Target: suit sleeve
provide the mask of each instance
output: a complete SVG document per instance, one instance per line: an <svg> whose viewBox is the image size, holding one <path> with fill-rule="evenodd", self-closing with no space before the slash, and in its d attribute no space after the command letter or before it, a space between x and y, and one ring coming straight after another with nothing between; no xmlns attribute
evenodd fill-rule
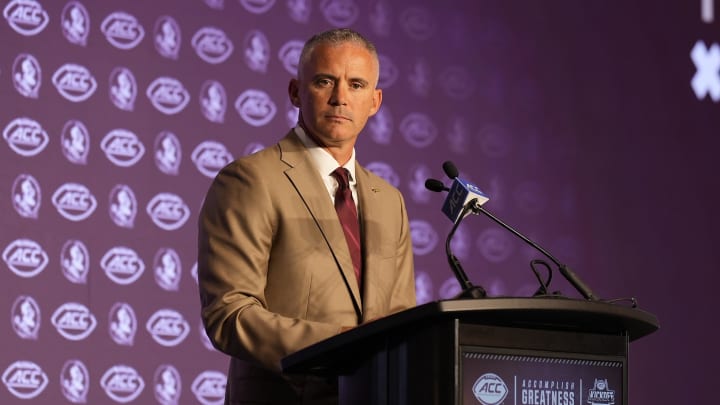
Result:
<svg viewBox="0 0 720 405"><path fill-rule="evenodd" d="M271 370L280 371L280 360L289 354L338 333L342 325L281 316L268 310L265 294L270 256L274 237L278 231L277 213L270 190L272 179L265 181L256 180L266 178L268 174L251 165L236 163L222 170L210 186L199 217L198 250L198 279L201 302L201 315L207 334L215 347L226 354L261 365Z"/></svg>

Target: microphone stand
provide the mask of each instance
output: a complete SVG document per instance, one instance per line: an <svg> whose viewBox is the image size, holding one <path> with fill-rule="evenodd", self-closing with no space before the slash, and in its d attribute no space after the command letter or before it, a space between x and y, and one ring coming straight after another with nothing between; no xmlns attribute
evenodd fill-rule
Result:
<svg viewBox="0 0 720 405"><path fill-rule="evenodd" d="M598 299L587 285L583 283L577 275L566 265L560 262L548 252L537 244L514 229L489 212L480 205L476 203L476 200L472 200L467 204L472 204L471 209L476 214L481 213L483 214L524 241L544 255L556 265L563 276L585 299L592 301L597 301ZM464 216L465 211L463 211Z"/></svg>
<svg viewBox="0 0 720 405"><path fill-rule="evenodd" d="M454 234L462 220L467 216L470 210L474 210L474 208L477 204L477 199L473 199L464 206L460 215L456 220L446 240L445 248L449 264L455 275L462 289L461 293L454 298L459 299L472 299L485 298L487 295L486 291L480 286L473 285L464 271L458 259L451 251L450 243Z"/></svg>

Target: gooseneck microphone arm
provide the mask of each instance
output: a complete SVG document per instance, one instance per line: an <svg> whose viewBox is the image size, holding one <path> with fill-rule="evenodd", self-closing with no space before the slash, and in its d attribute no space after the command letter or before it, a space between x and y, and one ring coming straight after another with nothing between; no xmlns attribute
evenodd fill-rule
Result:
<svg viewBox="0 0 720 405"><path fill-rule="evenodd" d="M451 251L451 241L454 234L462 220L467 216L476 204L476 200L472 200L463 207L462 212L455 222L450 232L447 237L445 246L448 262L456 277L462 289L461 293L455 298L485 298L487 295L486 291L480 286L473 285L464 271L458 259Z"/></svg>
<svg viewBox="0 0 720 405"><path fill-rule="evenodd" d="M472 208L474 213L481 213L512 233L521 239L541 253L554 263L558 268L563 277L586 299L594 301L598 300L598 299L591 290L569 267L558 260L543 248L492 214L480 205L474 204Z"/></svg>

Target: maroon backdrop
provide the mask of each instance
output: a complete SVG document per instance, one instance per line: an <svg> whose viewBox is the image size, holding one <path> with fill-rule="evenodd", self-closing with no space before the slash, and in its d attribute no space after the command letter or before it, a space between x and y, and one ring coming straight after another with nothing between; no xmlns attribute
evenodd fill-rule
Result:
<svg viewBox="0 0 720 405"><path fill-rule="evenodd" d="M713 0L658 2L532 2L371 0L157 0L152 2L4 0L0 34L0 122L4 143L0 148L0 248L2 259L0 310L5 311L6 326L0 330L1 403L219 403L228 359L211 348L200 327L196 277L196 217L206 188L217 170L230 160L275 143L295 121L297 113L287 100L286 86L295 69L299 47L314 31L347 25L367 34L379 46L384 104L358 142L358 160L400 188L407 200L415 252L419 303L451 297L459 290L445 259L444 241L451 225L439 210L444 196L425 191L423 181L431 176L449 183L440 166L448 159L492 198L485 207L568 263L603 299L637 297L642 308L658 315L662 329L630 346L630 401L634 404L713 402L712 366L720 360L715 344L720 337L712 319L718 266L716 150L720 147L720 20ZM471 279L494 295L530 296L537 287L528 263L540 255L484 217L470 217L461 225L452 246ZM552 289L577 298L577 293L556 274Z"/></svg>

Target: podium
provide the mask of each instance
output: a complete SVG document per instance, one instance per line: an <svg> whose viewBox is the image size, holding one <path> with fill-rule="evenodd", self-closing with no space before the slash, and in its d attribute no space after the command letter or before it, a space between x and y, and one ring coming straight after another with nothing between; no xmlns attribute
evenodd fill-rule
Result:
<svg viewBox="0 0 720 405"><path fill-rule="evenodd" d="M282 364L284 372L337 376L341 405L446 405L555 404L626 405L628 401L628 344L659 329L656 316L642 310L610 303L562 298L486 298L488 299L434 301L386 317L317 343L284 358Z"/></svg>

